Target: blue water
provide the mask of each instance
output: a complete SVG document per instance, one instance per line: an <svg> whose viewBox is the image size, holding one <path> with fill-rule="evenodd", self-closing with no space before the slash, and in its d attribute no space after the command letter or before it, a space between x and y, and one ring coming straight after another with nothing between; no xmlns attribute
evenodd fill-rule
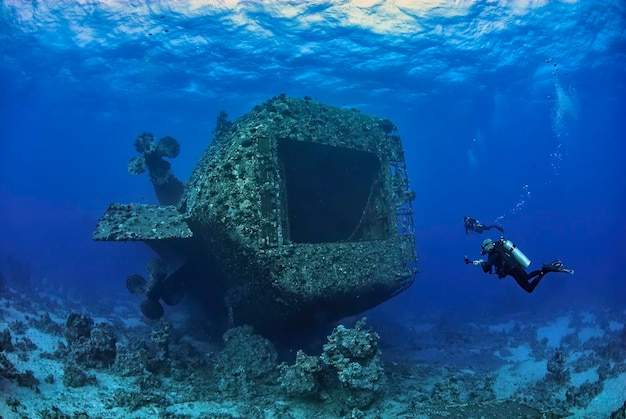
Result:
<svg viewBox="0 0 626 419"><path fill-rule="evenodd" d="M151 252L141 244L93 243L90 237L98 218L112 201L157 203L148 176L130 176L125 168L134 154L133 141L142 132L173 136L181 142L181 155L172 161L174 173L185 181L211 138L218 113L224 109L232 120L279 93L357 109L394 121L402 136L413 191L420 273L411 289L380 308L391 315L433 311L488 312L505 317L507 312L590 305L621 306L625 297L626 174L624 169L626 114L626 6L622 0L595 2L560 1L431 2L395 1L234 1L214 2L39 1L5 0L0 5L0 258L13 258L30 265L32 282L70 293L105 296L125 293L124 279L130 272L142 272ZM536 268L559 257L576 275L550 274L532 294L526 294L510 278L500 281L462 263L464 254L477 259L485 235L465 235L461 218L468 214L488 224L498 221Z"/></svg>

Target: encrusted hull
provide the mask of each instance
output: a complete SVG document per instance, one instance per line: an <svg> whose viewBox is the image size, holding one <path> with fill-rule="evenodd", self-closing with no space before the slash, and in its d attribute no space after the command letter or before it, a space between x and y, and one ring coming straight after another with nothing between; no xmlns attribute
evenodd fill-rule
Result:
<svg viewBox="0 0 626 419"><path fill-rule="evenodd" d="M138 212L155 215L155 219L146 221L155 227L132 230L132 222L119 222L109 213L129 209L121 205L110 208L93 236L99 240L144 240L167 258L183 258L193 269L178 269L169 275L193 291L194 297L211 305L218 305L231 324L250 324L268 333L288 328L331 321L373 307L408 287L417 271L411 203L415 196L409 187L400 138L392 122L351 110L332 107L312 101L279 96L260 105L225 129L216 131L216 137L201 158L185 188L178 205L159 211L153 208ZM171 244L158 247L157 242L165 239ZM182 246L174 237L190 243Z"/></svg>

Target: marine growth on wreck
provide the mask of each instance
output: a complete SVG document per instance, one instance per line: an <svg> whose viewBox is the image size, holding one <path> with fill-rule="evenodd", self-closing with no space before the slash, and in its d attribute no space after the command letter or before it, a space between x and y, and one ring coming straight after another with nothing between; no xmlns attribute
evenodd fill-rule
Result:
<svg viewBox="0 0 626 419"><path fill-rule="evenodd" d="M140 142L146 163L153 162L160 176L150 175L158 197L168 197L157 205L112 203L97 225L93 239L105 241L143 241L157 253L167 267L167 274L147 284L144 315L157 318L161 316L160 301L181 300L170 296L172 288L177 295L183 290L203 302L209 315L226 319L229 325L249 324L267 334L333 321L375 306L409 287L417 271L412 209L415 193L410 189L400 136L393 122L350 109L333 107L308 99L297 99L281 95L269 100L231 123L222 112L213 139L183 189L163 191L169 185L178 185L162 158L173 154L146 155L145 150L159 150L159 144L145 147L146 133ZM172 147L171 136L164 144Z"/></svg>

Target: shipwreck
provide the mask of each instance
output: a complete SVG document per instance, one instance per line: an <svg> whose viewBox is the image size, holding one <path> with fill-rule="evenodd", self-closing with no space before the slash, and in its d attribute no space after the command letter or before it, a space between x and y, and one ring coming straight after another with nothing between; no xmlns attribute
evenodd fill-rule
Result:
<svg viewBox="0 0 626 419"><path fill-rule="evenodd" d="M159 255L159 262L149 264L150 281L144 284L137 275L128 277L129 290L147 295L141 309L147 317L158 318L164 314L160 301L173 306L186 294L200 301L210 315L225 319L229 325L250 324L262 333L275 334L287 329L299 330L356 314L379 304L408 288L413 283L417 270L412 205L416 195L410 188L400 136L393 122L353 110L324 105L308 98L298 99L282 95L271 99L231 123L221 114L212 140L185 185L175 179L162 157L175 157L178 151L170 136L153 143L145 136L134 144L144 157L131 161L130 170L138 173L148 168L161 205L131 204L111 204L99 221L93 236L98 241L142 241Z"/></svg>

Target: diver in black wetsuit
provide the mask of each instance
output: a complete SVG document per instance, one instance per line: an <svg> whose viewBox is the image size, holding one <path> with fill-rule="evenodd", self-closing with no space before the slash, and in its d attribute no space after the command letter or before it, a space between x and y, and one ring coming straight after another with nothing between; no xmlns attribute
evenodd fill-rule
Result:
<svg viewBox="0 0 626 419"><path fill-rule="evenodd" d="M560 260L556 260L548 265L543 265L541 269L528 273L524 270L530 265L530 260L513 244L509 241L502 238L495 243L490 239L485 239L481 245L482 249L481 255L488 254L487 262L481 259L470 262L469 258L465 255L465 264L471 263L476 266L481 266L484 272L492 274L492 268L495 267L495 272L501 280L508 275L513 277L519 286L527 292L532 293L546 273L551 272L562 272L573 274L573 270L565 268Z"/></svg>
<svg viewBox="0 0 626 419"><path fill-rule="evenodd" d="M505 233L502 227L496 225L486 226L482 224L477 220L469 216L465 216L464 219L465 230L467 235L469 235L471 231L481 234L486 230L488 230L492 228L496 229L502 233Z"/></svg>

